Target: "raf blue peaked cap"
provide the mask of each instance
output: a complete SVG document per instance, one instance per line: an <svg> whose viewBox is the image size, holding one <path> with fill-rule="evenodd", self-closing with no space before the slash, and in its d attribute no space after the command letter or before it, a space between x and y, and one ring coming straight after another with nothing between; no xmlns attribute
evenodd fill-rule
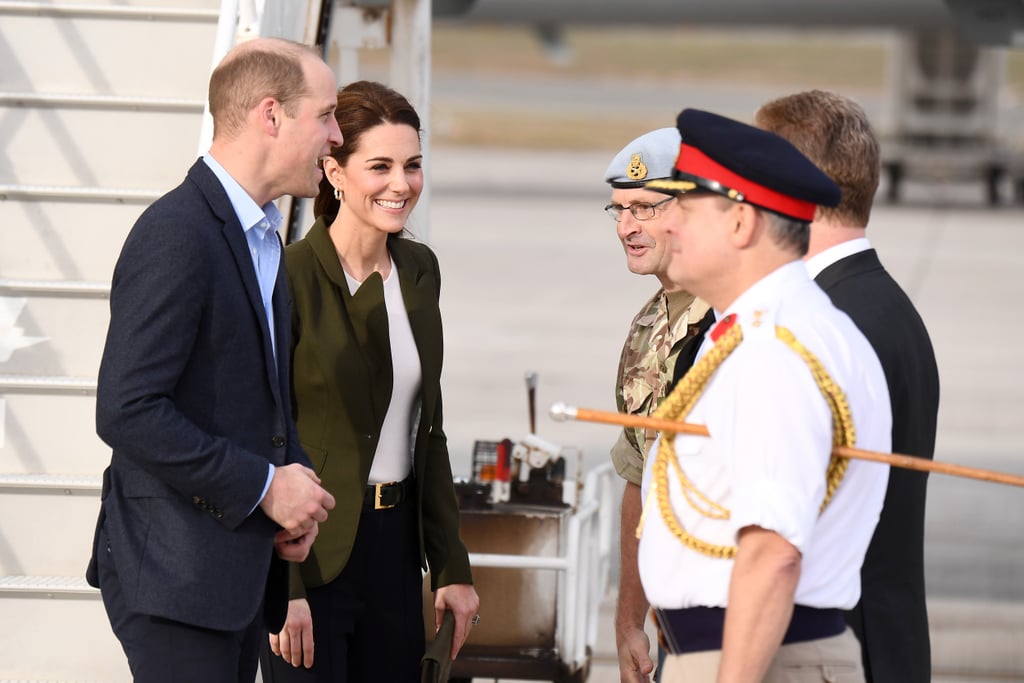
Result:
<svg viewBox="0 0 1024 683"><path fill-rule="evenodd" d="M663 128L645 134L628 143L613 159L605 172L605 180L613 188L642 188L648 180L671 178L680 144L680 134L676 128Z"/></svg>

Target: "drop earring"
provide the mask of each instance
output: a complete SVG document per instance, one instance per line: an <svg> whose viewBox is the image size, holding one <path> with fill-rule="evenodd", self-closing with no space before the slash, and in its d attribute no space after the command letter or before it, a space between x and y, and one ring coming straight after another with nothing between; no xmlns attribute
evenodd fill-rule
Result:
<svg viewBox="0 0 1024 683"><path fill-rule="evenodd" d="M338 200L338 201L342 201L344 200L344 196L341 190L337 188L334 188L334 198Z"/></svg>

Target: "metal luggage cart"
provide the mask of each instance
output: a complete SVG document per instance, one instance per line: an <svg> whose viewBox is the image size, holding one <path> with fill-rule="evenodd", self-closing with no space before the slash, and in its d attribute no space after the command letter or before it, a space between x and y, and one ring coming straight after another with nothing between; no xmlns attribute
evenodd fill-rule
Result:
<svg viewBox="0 0 1024 683"><path fill-rule="evenodd" d="M575 504L560 506L511 502L461 510L461 536L469 548L475 586L481 598L480 620L451 669L451 680L468 682L471 678L510 679L579 683L587 680L597 632L598 609L608 587L614 511L612 466L607 464L590 471L576 491ZM425 619L430 633L433 622L429 583L425 583Z"/></svg>

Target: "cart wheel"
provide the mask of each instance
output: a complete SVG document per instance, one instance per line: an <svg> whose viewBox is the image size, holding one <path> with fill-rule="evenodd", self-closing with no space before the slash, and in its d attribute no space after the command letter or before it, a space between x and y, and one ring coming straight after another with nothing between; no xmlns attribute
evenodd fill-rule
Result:
<svg viewBox="0 0 1024 683"><path fill-rule="evenodd" d="M903 168L902 164L896 163L890 163L885 165L885 169L888 179L887 199L890 203L897 204L900 200L901 186L903 179Z"/></svg>
<svg viewBox="0 0 1024 683"><path fill-rule="evenodd" d="M1000 204L1000 191L999 187L1004 175L1004 170L998 166L990 166L987 170L985 178L988 204L991 206L996 206Z"/></svg>

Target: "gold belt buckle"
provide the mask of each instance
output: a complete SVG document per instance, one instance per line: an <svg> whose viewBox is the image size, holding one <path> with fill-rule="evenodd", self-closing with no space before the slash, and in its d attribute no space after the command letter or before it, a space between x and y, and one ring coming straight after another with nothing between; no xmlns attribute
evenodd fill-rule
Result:
<svg viewBox="0 0 1024 683"><path fill-rule="evenodd" d="M386 505L381 502L383 487L388 486L392 486L396 484L396 482L388 482L382 483L375 484L374 510L389 509L396 507L396 504L390 504Z"/></svg>

